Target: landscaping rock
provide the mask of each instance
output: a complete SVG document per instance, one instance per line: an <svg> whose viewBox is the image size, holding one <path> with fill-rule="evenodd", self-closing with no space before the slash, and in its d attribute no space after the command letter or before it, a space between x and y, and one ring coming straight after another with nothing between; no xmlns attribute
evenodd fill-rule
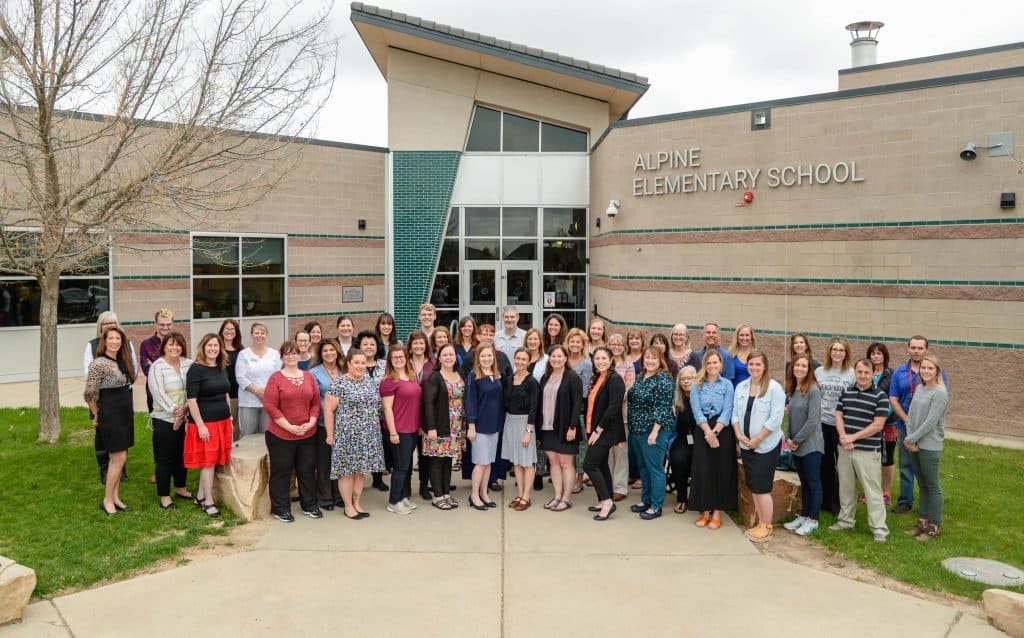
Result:
<svg viewBox="0 0 1024 638"><path fill-rule="evenodd" d="M983 592L983 601L984 609L994 626L1003 631L1013 638L1024 638L1024 594L998 589L988 589Z"/></svg>
<svg viewBox="0 0 1024 638"><path fill-rule="evenodd" d="M15 621L20 621L23 617L26 606L36 585L36 576L34 570L21 565L10 559L0 556L0 625Z"/></svg>
<svg viewBox="0 0 1024 638"><path fill-rule="evenodd" d="M799 478L796 472L776 471L772 493L774 505L773 510L773 524L781 521L788 520L799 514L802 507L801 487ZM745 524L752 526L756 520L756 514L750 492L745 483L745 473L743 463L739 461L738 480L738 510Z"/></svg>
<svg viewBox="0 0 1024 638"><path fill-rule="evenodd" d="M229 508L238 516L247 521L268 517L270 513L270 504L268 490L269 464L264 435L254 434L239 440L237 447L232 449L229 463L222 472L215 475L214 488L215 498Z"/></svg>

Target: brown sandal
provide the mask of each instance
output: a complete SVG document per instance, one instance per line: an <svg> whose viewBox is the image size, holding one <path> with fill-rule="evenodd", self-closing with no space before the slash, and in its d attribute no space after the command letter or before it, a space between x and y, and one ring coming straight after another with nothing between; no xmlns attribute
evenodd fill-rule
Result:
<svg viewBox="0 0 1024 638"><path fill-rule="evenodd" d="M518 504L514 507L514 511L524 511L532 505L530 500L520 498Z"/></svg>
<svg viewBox="0 0 1024 638"><path fill-rule="evenodd" d="M520 499L522 498L518 496L512 499L512 500L508 505L509 508L515 509L522 499Z"/></svg>

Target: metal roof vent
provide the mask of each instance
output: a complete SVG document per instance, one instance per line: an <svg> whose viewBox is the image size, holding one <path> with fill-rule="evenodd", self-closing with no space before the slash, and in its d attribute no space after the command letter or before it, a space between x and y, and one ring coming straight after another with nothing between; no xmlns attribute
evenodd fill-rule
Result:
<svg viewBox="0 0 1024 638"><path fill-rule="evenodd" d="M877 47L878 43L877 36L884 23L876 21L861 21L849 24L845 27L851 34L852 40L850 44L853 68L877 64Z"/></svg>

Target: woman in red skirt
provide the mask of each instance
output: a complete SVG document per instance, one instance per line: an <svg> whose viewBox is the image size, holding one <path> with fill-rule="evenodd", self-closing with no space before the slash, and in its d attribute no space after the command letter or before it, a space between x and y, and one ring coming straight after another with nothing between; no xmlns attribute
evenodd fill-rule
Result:
<svg viewBox="0 0 1024 638"><path fill-rule="evenodd" d="M219 517L220 513L213 500L213 479L216 466L228 464L232 442L232 429L231 408L229 395L230 385L226 372L227 358L223 344L216 334L207 334L200 341L196 357L186 376L186 393L189 416L185 439L184 462L186 469L201 469L199 485L194 502L211 517Z"/></svg>

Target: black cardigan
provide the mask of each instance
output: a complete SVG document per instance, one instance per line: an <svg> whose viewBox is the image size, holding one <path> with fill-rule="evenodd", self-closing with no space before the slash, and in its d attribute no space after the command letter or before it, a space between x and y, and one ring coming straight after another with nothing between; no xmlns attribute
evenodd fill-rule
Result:
<svg viewBox="0 0 1024 638"><path fill-rule="evenodd" d="M582 381L577 373L567 365L564 370L562 380L556 395L555 412L553 423L554 429L562 441L569 442L566 435L570 429L577 429L573 442L578 442L583 438L579 428L584 402ZM549 375L545 374L541 380L533 422L539 432L543 422L543 399L544 389L549 379Z"/></svg>
<svg viewBox="0 0 1024 638"><path fill-rule="evenodd" d="M591 420L592 432L600 427L603 431L596 444L610 446L626 441L625 427L623 417L623 403L625 395L625 385L622 377L613 370L609 370L607 379L597 392L591 412Z"/></svg>
<svg viewBox="0 0 1024 638"><path fill-rule="evenodd" d="M426 432L432 429L436 429L438 437L443 438L451 435L449 408L449 397L446 382L439 370L432 373L423 383L422 410L422 422L421 429Z"/></svg>

